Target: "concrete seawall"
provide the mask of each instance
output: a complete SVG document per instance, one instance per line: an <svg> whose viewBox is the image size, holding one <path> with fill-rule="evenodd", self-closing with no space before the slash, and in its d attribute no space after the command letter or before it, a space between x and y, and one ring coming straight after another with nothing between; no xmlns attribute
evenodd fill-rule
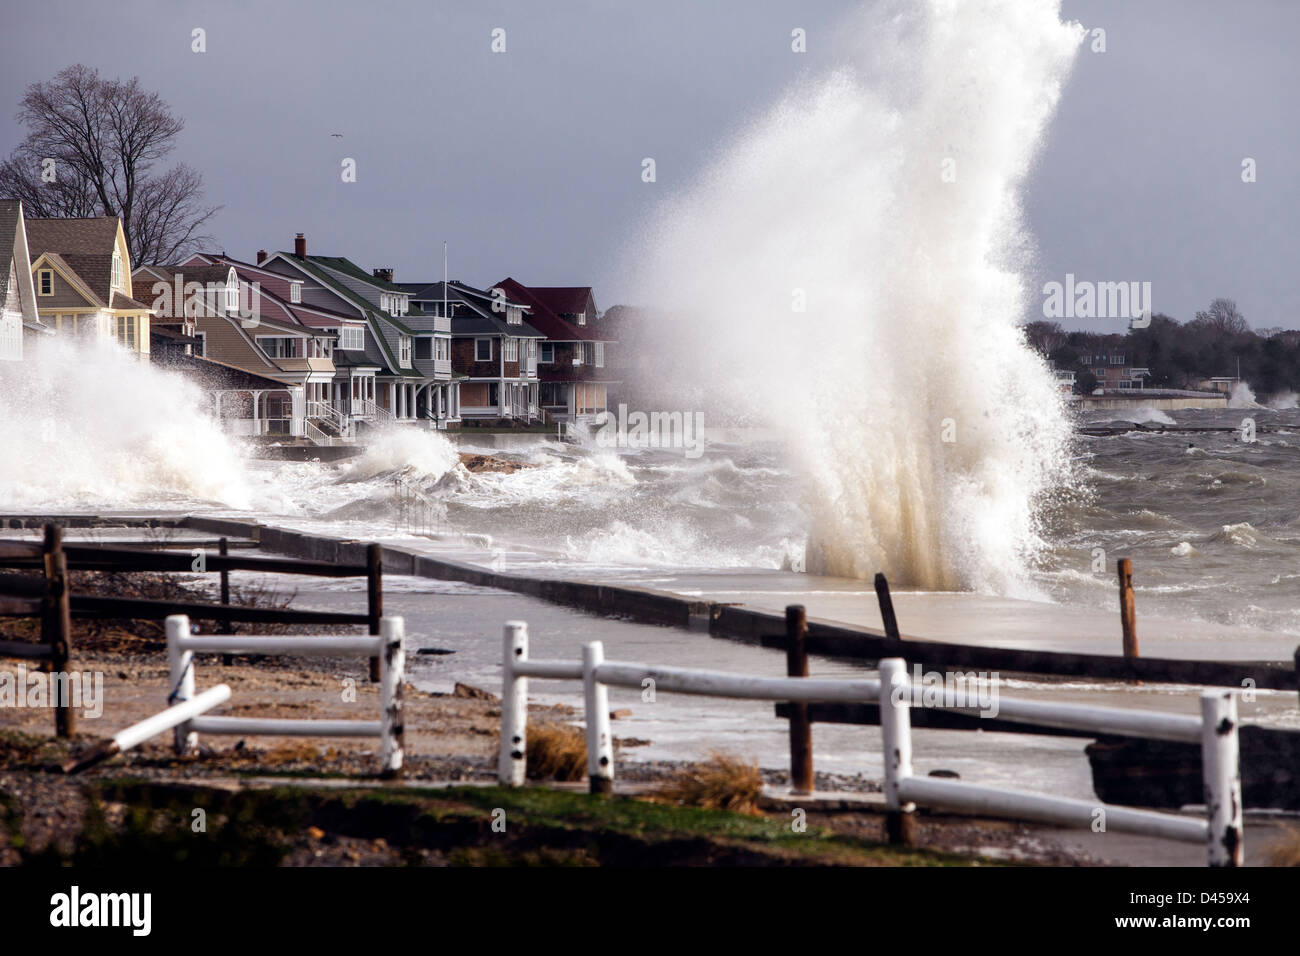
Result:
<svg viewBox="0 0 1300 956"><path fill-rule="evenodd" d="M1296 690L1298 674L1290 662L1225 662L1147 658L1002 648L933 641L907 635L893 641L881 630L809 617L807 647L809 653L872 664L886 656L899 656L932 670L995 670L1005 673L1040 674L1110 680L1138 680L1242 687L1247 679L1260 688ZM398 547L383 547L384 572L456 581L523 594L591 613L621 617L641 623L680 627L742 642L784 648L785 621L783 615L727 603L685 598L678 594L644 588L535 577L439 559ZM182 522L185 527L223 536L249 538L265 549L306 559L365 564L367 542L275 528L249 521L191 515Z"/></svg>

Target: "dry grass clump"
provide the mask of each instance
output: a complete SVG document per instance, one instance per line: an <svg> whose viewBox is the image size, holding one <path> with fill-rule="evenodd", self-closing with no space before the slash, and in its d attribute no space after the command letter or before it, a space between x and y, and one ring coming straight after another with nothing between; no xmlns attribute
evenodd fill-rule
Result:
<svg viewBox="0 0 1300 956"><path fill-rule="evenodd" d="M584 779L587 773L587 758L585 732L574 726L556 723L540 723L528 727L526 737L526 760L528 777L534 779L552 779L560 781L578 781Z"/></svg>
<svg viewBox="0 0 1300 956"><path fill-rule="evenodd" d="M757 761L748 762L738 757L715 751L706 763L689 765L680 769L658 793L659 799L680 805L712 809L721 809L755 816L759 815L758 804L764 787Z"/></svg>
<svg viewBox="0 0 1300 956"><path fill-rule="evenodd" d="M1269 865L1276 867L1300 867L1300 828L1289 826L1284 829L1282 838L1270 849L1269 860Z"/></svg>

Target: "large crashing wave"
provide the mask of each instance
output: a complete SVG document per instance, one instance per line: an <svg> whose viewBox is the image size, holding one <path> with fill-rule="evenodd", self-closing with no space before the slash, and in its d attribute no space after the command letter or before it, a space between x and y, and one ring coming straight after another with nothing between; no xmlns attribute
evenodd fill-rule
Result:
<svg viewBox="0 0 1300 956"><path fill-rule="evenodd" d="M899 584L1026 593L1025 566L1042 546L1038 517L1041 500L1063 481L1069 429L1049 370L1024 344L1018 325L1034 304L1022 274L1030 254L1018 198L1083 36L1081 26L1061 23L1057 4L1040 0L938 0L873 8L853 24L861 55L801 86L739 137L688 192L669 200L629 267L638 277L635 298L678 317L668 334L689 336L695 382L708 382L708 408L744 411L783 428L811 490L810 570L862 577L884 570Z"/></svg>

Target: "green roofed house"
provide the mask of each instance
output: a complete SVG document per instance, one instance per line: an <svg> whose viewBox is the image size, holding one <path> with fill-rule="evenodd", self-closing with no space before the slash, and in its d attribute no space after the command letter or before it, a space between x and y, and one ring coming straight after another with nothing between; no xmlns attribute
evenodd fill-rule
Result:
<svg viewBox="0 0 1300 956"><path fill-rule="evenodd" d="M342 327L333 355L336 372L335 406L354 420L372 423L415 423L442 429L460 424L460 378L452 373L450 319L425 314L412 305L410 292L393 283L392 270L376 269L369 273L345 257L307 255L305 235L298 233L293 253L278 252L259 258L258 268L296 282L301 303L364 319L364 327Z"/></svg>

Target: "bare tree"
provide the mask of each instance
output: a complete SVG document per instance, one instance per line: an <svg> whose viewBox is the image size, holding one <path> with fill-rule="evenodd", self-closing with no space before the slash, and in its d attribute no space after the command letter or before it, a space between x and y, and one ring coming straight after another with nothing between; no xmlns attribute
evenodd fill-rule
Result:
<svg viewBox="0 0 1300 956"><path fill-rule="evenodd" d="M1023 330L1029 345L1044 356L1048 356L1067 342L1067 335L1059 323L1042 320L1037 320L1023 325Z"/></svg>
<svg viewBox="0 0 1300 956"><path fill-rule="evenodd" d="M1216 298L1212 302L1208 311L1197 311L1194 321L1188 324L1202 328L1218 337L1244 334L1250 332L1250 328L1243 315L1239 312L1235 301L1224 298Z"/></svg>
<svg viewBox="0 0 1300 956"><path fill-rule="evenodd" d="M64 69L50 82L33 84L26 89L16 119L29 129L24 140L0 167L0 195L22 199L28 214L37 217L80 217L101 215L120 216L133 263L144 264L171 261L211 240L199 232L219 208L202 205L202 177L184 163L157 172L155 166L170 153L184 124L157 94L143 90L135 77L129 81L101 79L98 71L78 64Z"/></svg>

